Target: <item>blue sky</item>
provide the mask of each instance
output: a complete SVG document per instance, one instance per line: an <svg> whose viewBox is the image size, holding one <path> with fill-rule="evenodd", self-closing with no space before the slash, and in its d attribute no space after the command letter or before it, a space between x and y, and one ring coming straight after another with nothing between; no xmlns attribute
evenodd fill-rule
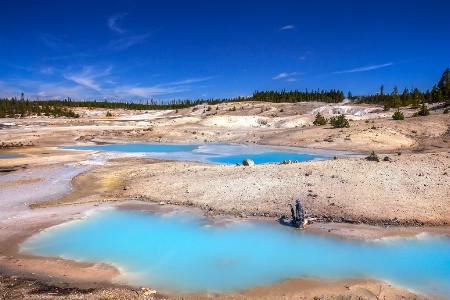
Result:
<svg viewBox="0 0 450 300"><path fill-rule="evenodd" d="M53 0L0 0L0 97L19 97L22 91L28 99L62 99L68 97L76 100L89 99L121 101L224 98L251 95L255 90L338 89L355 94L370 94L378 92L381 85L385 85L385 92L391 92L395 84L399 89L415 87L425 91L438 82L443 71L450 66L450 0L374 1L369 0L347 1L318 1L282 0L273 1L177 0L81 0L75 1Z"/></svg>

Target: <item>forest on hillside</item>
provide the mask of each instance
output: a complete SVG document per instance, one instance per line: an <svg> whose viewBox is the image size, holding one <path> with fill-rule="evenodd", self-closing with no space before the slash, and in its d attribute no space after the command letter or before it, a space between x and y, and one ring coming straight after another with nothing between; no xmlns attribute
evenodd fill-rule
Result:
<svg viewBox="0 0 450 300"><path fill-rule="evenodd" d="M256 91L249 97L239 97L227 99L212 99L206 100L202 99L192 100L175 100L165 103L153 100L148 100L144 103L134 103L99 101L74 101L69 97L62 100L25 100L23 92L20 98L4 99L0 99L0 118L15 118L31 116L44 116L77 118L80 116L73 111L74 108L82 107L90 109L99 108L109 109L154 110L179 109L191 107L203 104L215 105L226 102L253 101L259 101L279 103L290 103L316 101L331 103L341 103L345 98L344 92L334 89L329 91L321 90L310 90L306 89L304 92L296 90L294 91ZM416 89L409 90L405 87L401 94L396 85L390 93L384 90L384 84L380 88L380 92L372 95L353 96L349 90L346 97L354 103L365 103L383 105L385 109L409 106L416 108L422 103L429 102L443 102L450 106L450 72L448 67L442 75L440 81L429 90L423 92Z"/></svg>

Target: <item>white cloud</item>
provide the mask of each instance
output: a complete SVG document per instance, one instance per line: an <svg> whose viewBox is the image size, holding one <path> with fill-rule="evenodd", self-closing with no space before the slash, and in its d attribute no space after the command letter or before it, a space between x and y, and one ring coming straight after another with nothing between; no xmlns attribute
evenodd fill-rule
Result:
<svg viewBox="0 0 450 300"><path fill-rule="evenodd" d="M140 35L134 35L125 37L112 41L110 45L114 50L124 50L134 45L144 42L149 38L150 34L142 34Z"/></svg>
<svg viewBox="0 0 450 300"><path fill-rule="evenodd" d="M64 83L43 83L34 94L34 98L45 99L56 99L60 100L69 97L78 100L82 99L88 95L92 95L90 93L91 90L88 90L82 86L70 86Z"/></svg>
<svg viewBox="0 0 450 300"><path fill-rule="evenodd" d="M123 84L114 77L112 66L99 67L97 66L86 66L82 67L71 67L64 70L59 70L55 68L44 68L40 70L41 74L52 73L52 75L61 77L58 81L30 80L23 79L17 80L0 81L0 97L20 97L21 92L25 92L25 98L46 100L51 99L63 99L69 97L75 100L90 99L102 99L107 98L116 101L129 100L133 100L145 98L164 98L176 93L181 93L189 91L199 91L203 89L202 85L197 83L209 80L215 77L195 77L182 80L165 83L152 82L153 84L144 84L140 83L132 84Z"/></svg>
<svg viewBox="0 0 450 300"><path fill-rule="evenodd" d="M92 94L93 90L80 85L75 86L66 82L57 82L49 83L41 81L29 80L16 80L9 82L4 82L0 81L0 97L6 97L8 98L15 97L19 98L21 92L25 92L25 98L30 100L39 99L43 100L54 99L63 99L69 97L76 99L81 99L89 95L97 96L98 92L96 91Z"/></svg>
<svg viewBox="0 0 450 300"><path fill-rule="evenodd" d="M393 63L385 63L387 64L375 65L351 69L350 70L340 71L334 72L334 74L352 73L357 72L362 72L366 71L375 70L381 68L387 67L393 65Z"/></svg>
<svg viewBox="0 0 450 300"><path fill-rule="evenodd" d="M282 78L286 78L294 76L304 74L302 73L297 72L294 72L290 73L281 73L271 79L275 80L282 79Z"/></svg>
<svg viewBox="0 0 450 300"><path fill-rule="evenodd" d="M95 84L93 80L93 78L80 76L76 75L65 75L64 77L69 80L71 80L79 84L93 89L99 91L101 91L101 88L99 84Z"/></svg>
<svg viewBox="0 0 450 300"><path fill-rule="evenodd" d="M195 87L188 84L209 80L213 77L203 77L201 78L195 78L187 79L175 82L168 83L151 86L127 86L116 88L114 92L116 94L118 94L124 97L129 96L138 96L144 98L150 98L162 95L184 92L196 88L200 88L197 86Z"/></svg>
<svg viewBox="0 0 450 300"><path fill-rule="evenodd" d="M43 74L47 75L51 75L55 73L55 68L51 67L47 67L42 69L39 71Z"/></svg>
<svg viewBox="0 0 450 300"><path fill-rule="evenodd" d="M214 77L205 77L201 78L196 78L188 79L176 82L166 84L169 85L181 85L193 83L198 82L200 82L212 79Z"/></svg>
<svg viewBox="0 0 450 300"><path fill-rule="evenodd" d="M112 31L119 34L123 34L127 32L126 30L119 27L117 23L120 20L126 17L127 16L127 12L123 14L115 15L108 18L107 23L108 28Z"/></svg>
<svg viewBox="0 0 450 300"><path fill-rule="evenodd" d="M287 25L283 27L279 28L279 30L288 30L296 28L295 27L295 26L291 24L292 25Z"/></svg>
<svg viewBox="0 0 450 300"><path fill-rule="evenodd" d="M110 30L115 33L119 35L119 38L112 41L109 46L116 51L120 50L124 50L134 45L144 42L150 35L149 33L143 34L132 34L127 30L119 26L118 22L129 14L125 13L124 14L120 14L112 16L107 20L107 25Z"/></svg>
<svg viewBox="0 0 450 300"><path fill-rule="evenodd" d="M186 90L180 88L174 87L165 87L158 85L154 86L148 87L134 87L122 89L122 92L129 95L142 97L145 98L149 98L160 95L176 93L185 91Z"/></svg>
<svg viewBox="0 0 450 300"><path fill-rule="evenodd" d="M112 66L109 66L102 71L96 72L93 69L93 67L85 67L82 72L74 73L67 73L63 75L64 77L65 78L83 86L93 89L100 92L102 91L100 84L96 83L95 79L102 77L104 77L110 74L112 70Z"/></svg>
<svg viewBox="0 0 450 300"><path fill-rule="evenodd" d="M281 73L276 76L271 79L275 80L288 77L290 75L287 73Z"/></svg>

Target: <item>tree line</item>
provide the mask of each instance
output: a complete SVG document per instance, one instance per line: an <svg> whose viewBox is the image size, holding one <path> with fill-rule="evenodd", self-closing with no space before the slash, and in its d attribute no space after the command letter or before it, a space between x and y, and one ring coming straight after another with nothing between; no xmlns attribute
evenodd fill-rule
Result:
<svg viewBox="0 0 450 300"><path fill-rule="evenodd" d="M374 95L361 96L352 98L357 102L364 103L380 104L384 105L385 109L394 108L411 105L414 108L418 108L421 103L428 102L443 102L449 105L450 103L450 71L448 67L442 75L440 80L437 85L434 85L431 91L421 92L416 88L409 90L405 87L401 95L396 85L393 89L391 93L385 93L383 84L380 88L380 92Z"/></svg>
<svg viewBox="0 0 450 300"><path fill-rule="evenodd" d="M77 118L80 116L69 108L63 105L61 101L40 101L18 100L15 98L11 99L0 99L0 118L11 118L24 117L32 115L41 116L49 116L60 117Z"/></svg>
<svg viewBox="0 0 450 300"><path fill-rule="evenodd" d="M250 97L242 97L215 99L203 100L205 99L189 100L173 100L167 103L161 102L159 103L153 99L145 101L145 103L136 103L100 101L73 101L70 97L63 100L48 100L44 101L40 100L30 101L24 99L24 94L22 93L20 99L15 98L9 99L0 99L0 118L24 117L33 115L40 116L47 116L76 118L80 116L74 112L73 109L82 107L90 109L98 108L111 109L152 110L180 109L187 108L203 104L215 105L226 102L255 101L259 101L279 103L293 103L300 102L319 101L329 103L338 103L343 101L345 98L343 91L333 89L329 91L321 90L310 90L306 89L304 92L296 90L294 91L255 91ZM374 95L354 96L349 91L346 97L358 103L367 103L384 105L385 109L401 107L410 105L414 107L419 107L420 103L429 102L444 102L450 105L450 72L448 67L442 75L438 84L434 85L431 91L421 92L416 88L409 90L406 87L401 94L396 85L391 93L386 93L383 84L380 88L380 92Z"/></svg>

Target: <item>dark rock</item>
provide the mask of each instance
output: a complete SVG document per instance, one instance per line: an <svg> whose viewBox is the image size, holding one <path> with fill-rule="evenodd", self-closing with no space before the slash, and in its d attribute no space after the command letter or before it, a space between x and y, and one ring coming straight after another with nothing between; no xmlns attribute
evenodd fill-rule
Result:
<svg viewBox="0 0 450 300"><path fill-rule="evenodd" d="M367 157L366 156L366 160L370 161L374 161L379 162L380 160L378 156L376 155L371 155Z"/></svg>
<svg viewBox="0 0 450 300"><path fill-rule="evenodd" d="M242 165L247 166L254 166L255 162L250 159L245 159L242 163Z"/></svg>

